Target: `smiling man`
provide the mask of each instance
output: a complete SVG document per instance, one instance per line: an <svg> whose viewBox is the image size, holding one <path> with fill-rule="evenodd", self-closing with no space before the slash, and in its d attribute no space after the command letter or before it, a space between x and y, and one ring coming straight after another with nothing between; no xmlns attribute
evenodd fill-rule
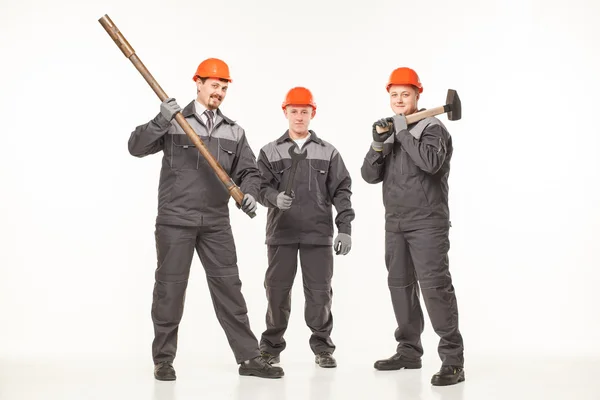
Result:
<svg viewBox="0 0 600 400"><path fill-rule="evenodd" d="M261 149L258 160L258 166L262 176L259 199L260 203L268 208L266 242L268 249L268 266L265 279L265 286L268 303L266 319L266 329L262 334L260 346L264 359L273 364L279 363L281 353L286 347L284 335L288 325L291 307L291 291L297 269L299 254L303 280L305 300L305 321L312 333L309 342L317 364L325 369L338 366L333 355L335 346L330 337L333 325L331 309L332 302L333 250L338 254L347 255L351 246L351 223L355 217L351 204L351 178L338 151L329 143L321 139L309 127L317 108L311 92L303 87L295 87L288 92L282 105L285 116L288 120L288 130L278 139L266 145ZM297 152L306 152L307 157L299 161L293 181L293 196L287 196L284 190L291 178L290 169L292 162L289 152L290 146ZM339 233L333 241L332 205L336 208L337 214L334 220Z"/></svg>
<svg viewBox="0 0 600 400"><path fill-rule="evenodd" d="M261 356L257 340L250 327L238 272L236 250L229 219L229 193L207 162L174 119L175 114L181 111L187 121L204 142L213 156L245 194L241 208L246 212L254 212L260 184L260 176L253 153L242 128L222 113L219 108L225 98L231 80L227 64L221 60L210 58L200 63L194 76L197 93L197 99L189 103L182 111L173 97L161 103L159 114L149 122L136 128L129 139L129 151L133 156L142 157L162 151L163 155L158 192L158 212L155 235L158 262L155 274L155 282L151 314L154 325L155 337L152 346L152 354L155 365L154 375L157 380L176 380L175 371L172 364L176 354L178 330L183 313L185 294L195 249L205 270L209 289L218 321L224 330L239 367L239 374L279 379L283 374L283 369L269 365Z"/></svg>
<svg viewBox="0 0 600 400"><path fill-rule="evenodd" d="M431 378L432 385L450 385L464 381L463 361L463 339L459 331L457 302L449 269L448 253L449 249L449 234L448 179L453 148L450 135L442 123L437 118L431 117L407 126L406 116L416 112L423 87L416 72L409 68L403 67L392 71L386 87L395 116L376 121L372 128L372 144L364 160L361 172L364 180L372 184L383 182L383 201L385 208L385 260L388 273L388 284L398 326L395 332L397 351L391 358L377 361L374 366L377 370L421 369L422 344L421 337L424 327L424 319L419 298L419 285L433 329L440 337L438 351L443 367ZM377 126L391 128L384 134L377 133Z"/></svg>

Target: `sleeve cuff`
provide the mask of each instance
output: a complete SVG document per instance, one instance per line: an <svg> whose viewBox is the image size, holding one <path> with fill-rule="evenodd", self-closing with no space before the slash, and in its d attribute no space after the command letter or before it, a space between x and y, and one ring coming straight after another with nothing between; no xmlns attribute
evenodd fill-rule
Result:
<svg viewBox="0 0 600 400"><path fill-rule="evenodd" d="M350 236L351 236L351 225L347 223L341 223L338 227L338 233L342 233L347 234Z"/></svg>
<svg viewBox="0 0 600 400"><path fill-rule="evenodd" d="M159 112L157 116L155 117L154 122L161 128L166 129L170 127L171 123L170 121L169 121Z"/></svg>
<svg viewBox="0 0 600 400"><path fill-rule="evenodd" d="M273 207L276 207L277 205L277 200L278 192L273 189L272 189L267 193L266 197Z"/></svg>
<svg viewBox="0 0 600 400"><path fill-rule="evenodd" d="M374 151L381 152L383 151L384 144L383 142L379 142L373 141L371 145L371 147Z"/></svg>
<svg viewBox="0 0 600 400"><path fill-rule="evenodd" d="M254 189L250 189L246 191L244 191L244 193L249 195L253 197L255 201L258 201L258 195L257 191L253 190Z"/></svg>
<svg viewBox="0 0 600 400"><path fill-rule="evenodd" d="M383 160L383 156L382 152L378 151L377 151L371 147L365 158L369 163L373 165L376 164L380 164Z"/></svg>

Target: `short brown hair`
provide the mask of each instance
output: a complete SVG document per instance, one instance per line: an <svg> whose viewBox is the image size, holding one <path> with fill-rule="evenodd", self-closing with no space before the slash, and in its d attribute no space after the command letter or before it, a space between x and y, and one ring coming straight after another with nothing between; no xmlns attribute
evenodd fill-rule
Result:
<svg viewBox="0 0 600 400"><path fill-rule="evenodd" d="M202 83L203 84L205 83L208 78L209 77L199 77L199 79ZM218 78L220 82L225 82L229 83L230 82L226 79L220 78Z"/></svg>

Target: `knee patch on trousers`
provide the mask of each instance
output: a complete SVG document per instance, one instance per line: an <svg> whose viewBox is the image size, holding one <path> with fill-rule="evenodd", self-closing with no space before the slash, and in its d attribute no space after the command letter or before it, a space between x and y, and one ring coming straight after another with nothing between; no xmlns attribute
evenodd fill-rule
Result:
<svg viewBox="0 0 600 400"><path fill-rule="evenodd" d="M323 284L312 284L310 285L304 285L304 290L306 299L308 303L315 305L327 305L331 302L332 294L331 285Z"/></svg>
<svg viewBox="0 0 600 400"><path fill-rule="evenodd" d="M185 273L173 273L157 271L155 274L156 281L167 283L178 283L187 282L189 278L189 272Z"/></svg>
<svg viewBox="0 0 600 400"><path fill-rule="evenodd" d="M178 323L181 319L183 311L187 282L171 282L167 283L163 282L156 282L153 294L152 312L153 320L164 324L167 323Z"/></svg>
<svg viewBox="0 0 600 400"><path fill-rule="evenodd" d="M206 268L206 274L208 277L223 278L235 276L239 276L239 271L237 265L232 266L213 268Z"/></svg>
<svg viewBox="0 0 600 400"><path fill-rule="evenodd" d="M440 277L428 278L420 279L419 282L422 290L439 288L441 287L445 287L451 284L451 278L447 276L442 276Z"/></svg>
<svg viewBox="0 0 600 400"><path fill-rule="evenodd" d="M409 287L417 283L416 278L412 277L410 279L404 278L396 278L388 277L388 287L391 288L400 288L400 289Z"/></svg>
<svg viewBox="0 0 600 400"><path fill-rule="evenodd" d="M329 284L318 284L312 283L310 284L304 284L304 288L311 291L318 291L325 292L329 293L331 289L331 285Z"/></svg>
<svg viewBox="0 0 600 400"><path fill-rule="evenodd" d="M312 307L325 307L330 305L332 301L332 297L330 292L320 291L306 291L305 294L305 298L307 305L305 306L309 308Z"/></svg>

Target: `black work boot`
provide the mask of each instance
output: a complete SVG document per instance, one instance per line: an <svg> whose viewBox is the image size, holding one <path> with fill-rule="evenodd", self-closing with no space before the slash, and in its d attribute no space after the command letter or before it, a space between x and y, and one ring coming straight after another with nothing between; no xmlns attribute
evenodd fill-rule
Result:
<svg viewBox="0 0 600 400"><path fill-rule="evenodd" d="M155 379L162 381L171 381L176 380L176 374L171 362L161 362L156 364L154 369L154 373Z"/></svg>
<svg viewBox="0 0 600 400"><path fill-rule="evenodd" d="M320 367L325 368L335 368L337 365L335 358L333 357L331 352L323 351L316 355L315 356L315 363L319 365Z"/></svg>
<svg viewBox="0 0 600 400"><path fill-rule="evenodd" d="M410 359L400 354L396 354L391 357L387 359L375 361L374 368L378 370L398 370L403 368L408 369L419 369L423 366L420 359Z"/></svg>
<svg viewBox="0 0 600 400"><path fill-rule="evenodd" d="M280 362L280 355L274 355L270 353L263 351L261 351L261 357L270 364L279 364Z"/></svg>
<svg viewBox="0 0 600 400"><path fill-rule="evenodd" d="M460 366L442 366L439 372L433 375L431 380L431 384L435 386L444 386L453 385L465 381L464 369Z"/></svg>
<svg viewBox="0 0 600 400"><path fill-rule="evenodd" d="M275 367L268 363L261 355L250 360L248 360L240 364L239 370L239 374L245 376L254 376L264 378L279 378L284 376L284 370L280 367Z"/></svg>

